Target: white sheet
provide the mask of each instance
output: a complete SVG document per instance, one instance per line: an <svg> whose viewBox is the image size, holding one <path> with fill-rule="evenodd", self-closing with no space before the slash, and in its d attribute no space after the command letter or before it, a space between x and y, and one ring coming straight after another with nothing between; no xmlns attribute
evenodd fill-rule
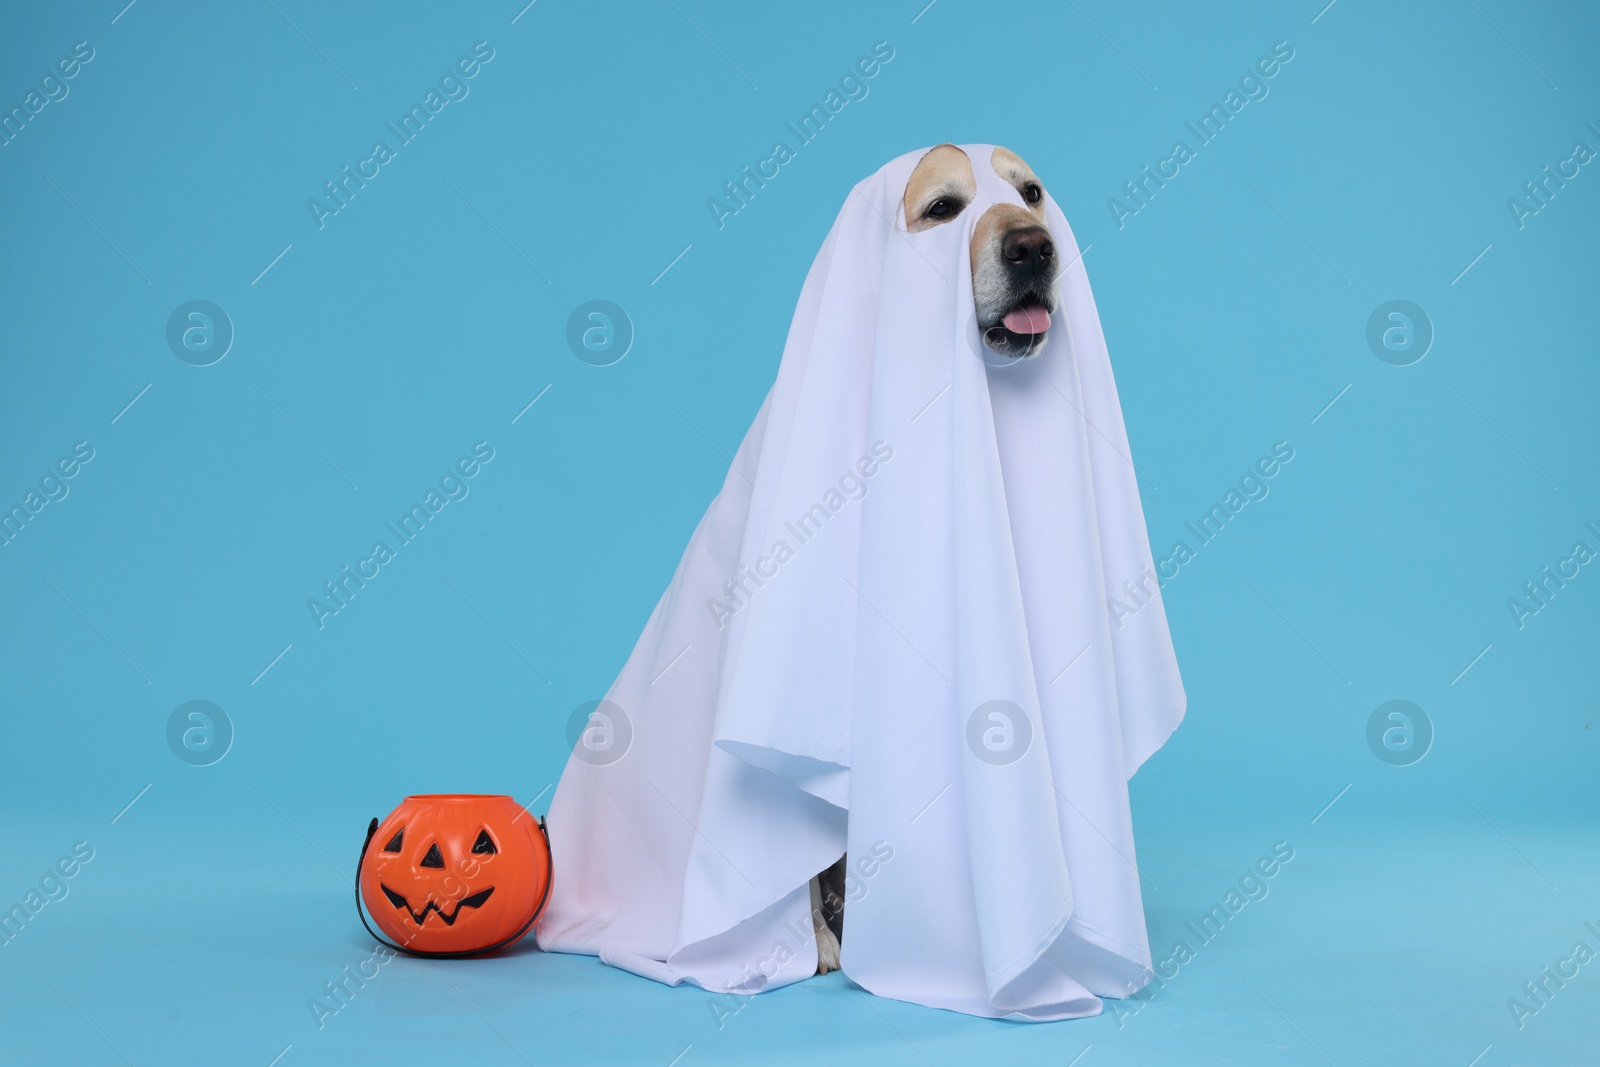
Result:
<svg viewBox="0 0 1600 1067"><path fill-rule="evenodd" d="M1151 970L1125 782L1181 721L1185 700L1159 594L1118 628L1106 600L1152 565L1137 486L1098 316L1071 229L1052 200L1045 205L1063 272L1061 305L1043 353L1015 363L982 348L975 321L967 243L985 207L1022 198L991 169L991 146L964 146L978 180L978 197L956 221L916 235L906 231L899 201L921 151L898 158L854 188L806 279L775 382L625 667L607 695L633 728L627 752L604 763L585 751L569 760L548 812L556 877L537 939L548 950L589 953L652 979L748 993L805 978L816 970L807 881L848 849L851 858L841 967L854 982L881 995L983 1016L1041 1020L1089 1015L1146 984Z"/></svg>

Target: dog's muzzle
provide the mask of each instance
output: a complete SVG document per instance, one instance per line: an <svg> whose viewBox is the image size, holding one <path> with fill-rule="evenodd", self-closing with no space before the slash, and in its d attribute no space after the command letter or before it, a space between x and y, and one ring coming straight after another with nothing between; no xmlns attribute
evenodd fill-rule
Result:
<svg viewBox="0 0 1600 1067"><path fill-rule="evenodd" d="M1007 355L1024 356L1038 350L1051 326L1055 300L1055 287L1059 266L1050 233L1040 225L1015 229L1005 233L1001 241L1001 262L1007 297L1002 306L1009 309L983 331L985 343L994 350Z"/></svg>

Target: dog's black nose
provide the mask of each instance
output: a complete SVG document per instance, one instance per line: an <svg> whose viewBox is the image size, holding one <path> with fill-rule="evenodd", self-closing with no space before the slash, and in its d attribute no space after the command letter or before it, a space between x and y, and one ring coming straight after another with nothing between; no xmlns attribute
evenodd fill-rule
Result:
<svg viewBox="0 0 1600 1067"><path fill-rule="evenodd" d="M1002 243L1002 254L1008 265L1014 270L1030 274L1046 273L1053 265L1054 247L1047 231L1041 227L1030 227L1007 232Z"/></svg>

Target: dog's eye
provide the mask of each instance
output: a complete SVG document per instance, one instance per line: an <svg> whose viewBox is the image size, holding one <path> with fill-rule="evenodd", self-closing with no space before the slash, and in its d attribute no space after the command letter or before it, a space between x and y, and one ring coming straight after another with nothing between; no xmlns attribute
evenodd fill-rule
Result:
<svg viewBox="0 0 1600 1067"><path fill-rule="evenodd" d="M1025 201L1030 204L1037 204L1041 202L1043 197L1042 187L1038 184L1033 182L1029 182L1024 186L1022 191Z"/></svg>
<svg viewBox="0 0 1600 1067"><path fill-rule="evenodd" d="M946 197L942 197L931 203L924 213L925 217L940 219L952 217L960 211L963 205L960 201Z"/></svg>

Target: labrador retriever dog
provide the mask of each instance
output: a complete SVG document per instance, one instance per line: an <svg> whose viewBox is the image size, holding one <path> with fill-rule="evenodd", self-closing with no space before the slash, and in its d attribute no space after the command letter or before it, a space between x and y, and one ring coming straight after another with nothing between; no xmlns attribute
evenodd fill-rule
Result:
<svg viewBox="0 0 1600 1067"><path fill-rule="evenodd" d="M990 206L976 222L970 246L970 262L978 327L987 346L997 353L1014 358L1030 357L1043 348L1058 303L1060 269L1045 211L1043 186L1028 164L1008 149L996 147L989 162L996 174L1016 189L1023 204L1000 203ZM946 143L930 150L917 164L904 191L903 208L908 232L917 233L948 224L961 216L977 194L972 160L958 147Z"/></svg>
<svg viewBox="0 0 1600 1067"><path fill-rule="evenodd" d="M974 303L978 328L987 347L1006 358L1031 358L1042 350L1059 304L1060 267L1045 212L1043 186L1028 164L1008 149L996 146L989 161L996 174L1016 189L1024 204L999 203L991 206L977 219L969 249ZM917 233L950 223L961 216L977 195L973 161L954 144L944 144L927 151L911 173L901 203L908 232ZM813 878L810 888L813 923L818 949L818 975L838 969L847 889L847 855Z"/></svg>

